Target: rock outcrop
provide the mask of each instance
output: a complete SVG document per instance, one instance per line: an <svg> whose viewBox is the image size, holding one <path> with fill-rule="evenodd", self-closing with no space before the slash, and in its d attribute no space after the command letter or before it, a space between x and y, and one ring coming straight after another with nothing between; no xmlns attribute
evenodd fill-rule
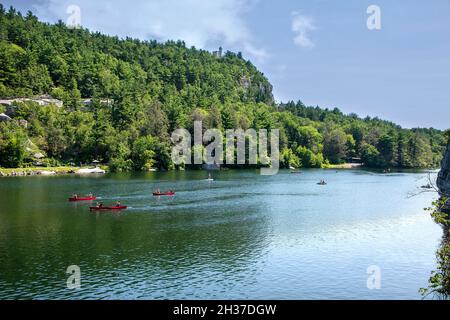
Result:
<svg viewBox="0 0 450 320"><path fill-rule="evenodd" d="M437 181L437 185L440 191L443 196L450 196L450 142L449 142L441 165L441 169L438 175Z"/></svg>

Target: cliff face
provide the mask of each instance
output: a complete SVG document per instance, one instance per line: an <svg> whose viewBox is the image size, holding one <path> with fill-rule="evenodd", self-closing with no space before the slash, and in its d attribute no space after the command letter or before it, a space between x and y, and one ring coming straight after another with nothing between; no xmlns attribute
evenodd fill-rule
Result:
<svg viewBox="0 0 450 320"><path fill-rule="evenodd" d="M441 166L441 170L438 175L437 184L438 187L440 191L443 195L450 196L450 143L449 141Z"/></svg>

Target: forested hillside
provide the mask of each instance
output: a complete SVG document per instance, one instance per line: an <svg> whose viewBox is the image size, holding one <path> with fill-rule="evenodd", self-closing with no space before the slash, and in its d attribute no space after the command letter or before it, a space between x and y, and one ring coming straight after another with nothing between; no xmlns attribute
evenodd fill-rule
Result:
<svg viewBox="0 0 450 320"><path fill-rule="evenodd" d="M55 104L41 105L31 100L15 101L12 106L0 106L0 112L7 114L0 123L0 167L15 167L31 165L35 160L33 154L41 153L46 157L41 161L46 165L87 162L98 160L109 164L112 170L145 170L153 167L172 169L170 133L179 126L192 130L194 120L203 120L204 128L279 128L281 133L282 166L320 167L328 163L341 163L352 157L360 157L368 167L433 167L439 164L445 141L443 133L433 129L421 129L407 130L387 121L342 114L338 109L329 110L304 106L301 102L276 105L273 100L272 87L267 78L239 53L226 52L222 55L187 47L182 41L162 43L119 38L67 27L61 22L54 25L43 23L30 13L24 16L13 9L6 10L0 5L0 99L31 98L46 94L64 102L62 107Z"/></svg>

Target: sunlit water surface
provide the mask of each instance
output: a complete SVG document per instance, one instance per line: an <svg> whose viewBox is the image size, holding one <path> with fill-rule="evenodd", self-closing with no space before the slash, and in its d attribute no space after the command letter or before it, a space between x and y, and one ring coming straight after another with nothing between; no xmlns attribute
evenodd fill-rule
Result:
<svg viewBox="0 0 450 320"><path fill-rule="evenodd" d="M430 273L435 267L435 252L441 240L442 231L422 208L429 206L435 194L427 193L410 198L408 194L417 192L417 187L427 182L425 173L400 173L382 174L364 171L305 170L303 174L291 174L286 170L275 176L262 176L256 171L230 171L213 172L216 181L208 182L204 171L133 174L110 174L99 177L77 177L73 176L6 178L0 179L0 299L306 299L420 299L419 289L426 286ZM106 205L118 199L130 207L122 213L89 213L89 203L68 203L67 198L74 192L79 194L96 193ZM66 287L66 268L77 264L81 269L81 289L71 290ZM368 267L374 265L381 269L381 288L371 290L367 288ZM176 197L151 197L151 191L157 188L177 190ZM329 184L322 186L315 184L324 178Z"/></svg>

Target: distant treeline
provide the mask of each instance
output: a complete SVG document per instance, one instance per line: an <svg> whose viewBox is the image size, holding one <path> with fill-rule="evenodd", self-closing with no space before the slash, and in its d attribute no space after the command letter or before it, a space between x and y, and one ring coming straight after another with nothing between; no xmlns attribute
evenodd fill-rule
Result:
<svg viewBox="0 0 450 320"><path fill-rule="evenodd" d="M438 166L446 140L441 131L433 129L404 129L392 123L375 118L362 119L353 114L345 115L338 109L331 110L305 106L300 101L281 104L274 104L271 85L265 76L249 61L244 60L240 53L225 52L222 57L193 47L187 48L182 41L161 43L128 38L124 39L67 27L62 22L52 25L40 22L31 12L24 15L12 8L6 10L0 4L0 99L31 97L47 94L64 102L63 108L52 105L41 106L31 101L15 102L13 108L0 107L13 120L0 122L0 167L17 167L31 165L35 154L40 152L46 156L40 161L47 165L100 161L109 164L112 170L144 170L154 167L165 169L172 169L170 133L179 126L192 130L194 120L202 120L204 128L280 129L281 166L286 167L320 167L328 163L342 163L351 158L360 158L367 166L380 167L424 168ZM81 98L90 98L88 103Z"/></svg>

